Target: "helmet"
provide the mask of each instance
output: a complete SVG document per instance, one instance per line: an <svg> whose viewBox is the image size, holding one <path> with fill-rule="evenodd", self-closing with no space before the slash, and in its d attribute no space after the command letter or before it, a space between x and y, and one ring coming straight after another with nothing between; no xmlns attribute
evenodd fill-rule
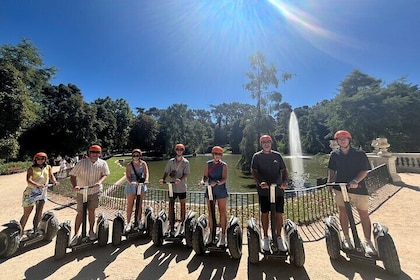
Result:
<svg viewBox="0 0 420 280"><path fill-rule="evenodd" d="M35 154L33 158L33 161L35 161L37 157L44 157L46 159L48 158L47 154L43 152L39 152Z"/></svg>
<svg viewBox="0 0 420 280"><path fill-rule="evenodd" d="M141 156L142 152L140 149L137 148L132 150L132 154L137 153L139 153Z"/></svg>
<svg viewBox="0 0 420 280"><path fill-rule="evenodd" d="M90 152L93 151L102 152L102 148L98 145L92 145L90 146L88 151Z"/></svg>
<svg viewBox="0 0 420 280"><path fill-rule="evenodd" d="M214 146L212 149L212 154L217 153L223 154L223 148L219 146Z"/></svg>
<svg viewBox="0 0 420 280"><path fill-rule="evenodd" d="M271 136L267 135L262 135L259 140L260 144L262 141L268 141L273 142Z"/></svg>
<svg viewBox="0 0 420 280"><path fill-rule="evenodd" d="M351 135L348 131L344 130L341 130L337 131L334 135L334 139L341 138L339 137L344 138L349 138L351 141L352 137Z"/></svg>
<svg viewBox="0 0 420 280"><path fill-rule="evenodd" d="M181 150L185 151L185 146L182 144L176 144L175 146L175 150L178 149L183 149Z"/></svg>

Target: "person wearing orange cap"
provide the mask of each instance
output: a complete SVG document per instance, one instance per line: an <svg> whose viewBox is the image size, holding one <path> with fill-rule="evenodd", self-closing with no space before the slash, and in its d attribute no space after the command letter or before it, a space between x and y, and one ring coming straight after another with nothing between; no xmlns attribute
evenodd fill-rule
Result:
<svg viewBox="0 0 420 280"><path fill-rule="evenodd" d="M24 211L23 215L20 220L22 230L21 234L23 234L25 226L35 204L38 203L33 221L33 229L35 233L38 225L40 221L44 205L47 198L45 186L51 180L55 186L60 184L56 179L52 171L51 166L47 164L48 157L46 153L42 152L39 152L34 155L33 160L33 165L28 168L26 178L28 185L23 193L22 204ZM36 194L42 195L42 199L36 201L34 198L38 195ZM41 194L45 193L45 195Z"/></svg>
<svg viewBox="0 0 420 280"><path fill-rule="evenodd" d="M110 173L109 168L106 161L100 158L102 149L99 145L91 145L88 150L88 157L79 161L70 172L70 181L74 191L78 190L80 186L96 186L90 190L89 189L88 202L89 237L92 241L96 239L96 235L94 231L95 219L95 213L96 209L99 205L99 197L102 191L102 183ZM77 195L77 213L75 223L75 234L71 241L71 245L76 245L78 240L77 236L82 222L83 214L83 196L79 192Z"/></svg>
<svg viewBox="0 0 420 280"><path fill-rule="evenodd" d="M124 192L125 192L127 199L127 218L126 233L132 228L130 222L134 204L135 199L137 195L137 187L138 183L143 183L139 202L138 217L135 217L136 222L140 222L142 219L142 202L144 198L145 192L147 190L147 186L146 186L149 182L149 172L147 163L141 159L142 151L137 148L132 150L132 161L126 165L126 169L125 174L127 182Z"/></svg>
<svg viewBox="0 0 420 280"><path fill-rule="evenodd" d="M186 214L186 202L187 182L187 178L190 173L190 164L188 160L182 155L185 151L185 146L180 143L175 145L174 149L176 154L176 156L168 161L165 167L163 176L159 181L160 184L163 184L168 176L170 177L170 180L174 182L173 189L174 201L179 197L181 212L181 218L182 228L185 220ZM168 220L172 221L171 216ZM174 213L168 213L171 215Z"/></svg>
<svg viewBox="0 0 420 280"><path fill-rule="evenodd" d="M228 171L227 164L222 160L223 152L223 148L219 146L214 146L211 151L212 153L213 159L208 161L205 166L203 177L200 183L202 186L207 181L212 186L213 198L217 203L219 211L220 219L221 233L220 237L216 246L221 247L226 245L226 238L227 216L226 206L228 195L226 184ZM209 220L210 232L214 232L212 230L215 225L212 224L213 219L212 216L210 203L208 199L208 193L206 189L207 206L209 210ZM213 240L207 240L206 243L209 243ZM211 234L208 238L212 238Z"/></svg>
<svg viewBox="0 0 420 280"><path fill-rule="evenodd" d="M280 251L287 251L287 249L281 234L283 225L284 201L284 189L286 189L288 185L288 170L280 153L276 151L272 150L272 138L268 135L262 135L259 140L262 150L255 153L252 158L251 165L251 172L256 183L257 184L263 231L264 236L263 241L263 251L270 251L270 241L268 235L270 205L269 194L269 188L271 184L276 184L282 187L280 194L276 199L276 226L277 244Z"/></svg>
<svg viewBox="0 0 420 280"><path fill-rule="evenodd" d="M340 130L335 133L334 138L337 142L340 148L331 152L328 167L328 173L327 182L348 183L349 187L348 193L350 202L355 206L359 214L365 238L365 242L363 244L365 248L365 252L370 255L374 255L377 253L371 241L371 223L368 210L369 198L368 190L364 184L359 184L367 175L370 169L370 164L365 152L357 149L351 146L352 135L347 130ZM342 241L343 245L347 250L353 248L349 235L349 222L345 207L343 196L339 189L334 188L335 200L339 210L339 218L344 237Z"/></svg>

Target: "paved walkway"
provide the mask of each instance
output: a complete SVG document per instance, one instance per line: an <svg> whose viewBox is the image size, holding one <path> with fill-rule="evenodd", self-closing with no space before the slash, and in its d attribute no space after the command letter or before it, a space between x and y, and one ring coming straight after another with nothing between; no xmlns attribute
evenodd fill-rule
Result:
<svg viewBox="0 0 420 280"><path fill-rule="evenodd" d="M120 247L115 247L110 244L102 248L94 248L69 254L62 260L56 262L53 258L55 241L21 250L9 259L0 260L1 279L160 279L302 279L398 279L389 275L384 269L381 262L376 266L351 263L344 257L338 261L331 261L327 254L324 240L305 243L306 262L303 268L297 268L287 263L280 263L273 261L264 261L257 265L249 265L247 261L247 246L243 246L243 257L239 260L234 260L223 254L214 254L197 257L191 249L170 244L156 248L149 239L139 239L132 242L123 241ZM418 249L420 242L416 232L420 227L418 206L420 202L420 174L399 174L404 182L399 190L391 196L371 214L372 221L379 221L389 227L398 251L403 272L399 278L400 279L420 279L420 250ZM11 219L19 219L22 211L19 203L25 184L24 174L0 176L0 205L2 205L0 213L0 222L6 222ZM75 211L69 207L53 211L59 221L69 220L74 221ZM47 202L45 209L58 208L51 202Z"/></svg>

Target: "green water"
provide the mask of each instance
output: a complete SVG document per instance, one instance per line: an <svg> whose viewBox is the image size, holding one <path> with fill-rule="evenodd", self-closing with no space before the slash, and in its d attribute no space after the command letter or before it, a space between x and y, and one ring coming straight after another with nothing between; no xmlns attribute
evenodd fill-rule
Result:
<svg viewBox="0 0 420 280"><path fill-rule="evenodd" d="M240 155L225 154L222 159L228 164L228 174L227 187L229 192L255 192L255 183L252 176L243 174L236 166L240 158ZM211 155L198 155L195 157L189 158L191 171L188 177L188 191L198 191L203 190L203 187L198 185L203 175L206 162L211 159ZM314 156L310 158L304 158L303 162L305 173L305 185L310 186L316 186L316 179L326 177L326 167L318 157ZM164 169L167 162L166 160L164 161L148 161L150 176L150 183L149 187L156 188L165 188L167 187L159 184L159 179L162 178ZM285 161L290 173L294 173L291 169L290 159L285 156Z"/></svg>

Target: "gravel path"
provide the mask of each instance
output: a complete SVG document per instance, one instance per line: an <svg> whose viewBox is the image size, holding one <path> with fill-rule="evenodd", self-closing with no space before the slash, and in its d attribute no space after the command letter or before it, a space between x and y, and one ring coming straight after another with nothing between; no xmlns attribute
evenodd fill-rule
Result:
<svg viewBox="0 0 420 280"><path fill-rule="evenodd" d="M123 241L120 247L109 245L101 248L97 247L68 254L63 260L55 261L53 257L55 241L35 247L20 249L12 258L0 260L1 279L168 279L333 279L397 279L391 276L383 269L382 262L378 262L377 266L351 263L344 257L338 261L331 261L328 256L324 240L305 243L306 262L303 268L296 268L290 264L273 261L264 261L257 265L247 265L247 247L243 246L243 254L240 260L230 259L228 255L218 253L197 257L194 252L185 247L169 244L158 248L154 247L150 239L145 238L129 242ZM399 174L404 183L397 191L389 195L389 199L377 206L371 215L373 221L378 221L388 226L398 251L403 272L399 279L420 279L420 252L418 248L420 244L417 232L420 227L419 213L420 195L420 174ZM20 205L21 195L25 186L25 173L0 176L1 205L0 222L4 223L12 219L19 220L22 213ZM59 223L70 219L74 225L75 210L70 207L63 208L58 204L47 201L45 209L53 209ZM52 200L67 203L58 197ZM373 198L372 205L380 199Z"/></svg>

